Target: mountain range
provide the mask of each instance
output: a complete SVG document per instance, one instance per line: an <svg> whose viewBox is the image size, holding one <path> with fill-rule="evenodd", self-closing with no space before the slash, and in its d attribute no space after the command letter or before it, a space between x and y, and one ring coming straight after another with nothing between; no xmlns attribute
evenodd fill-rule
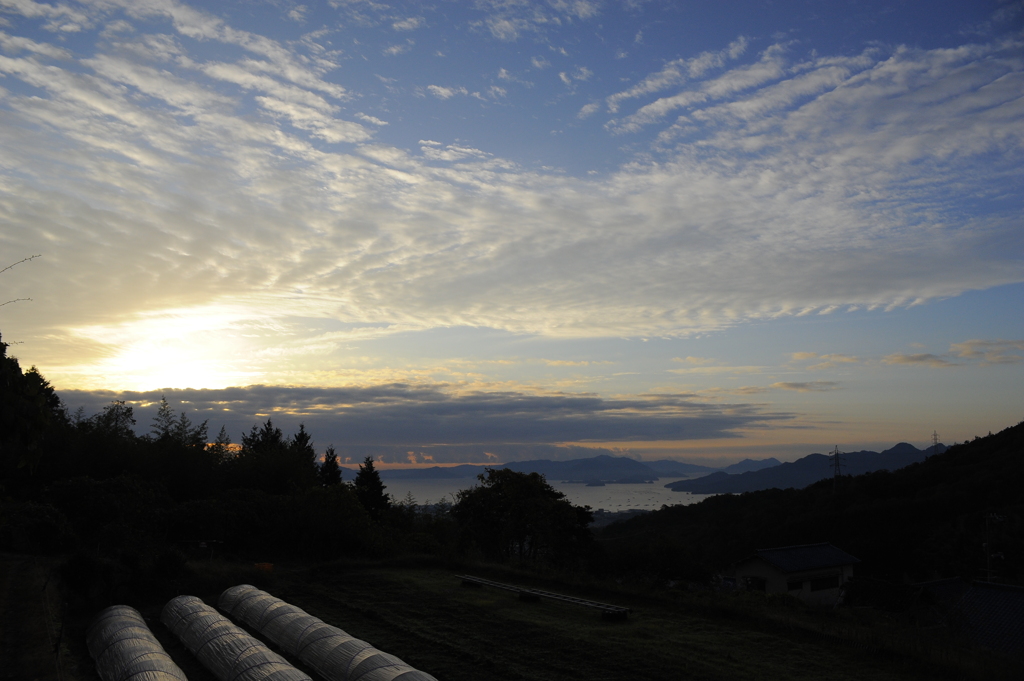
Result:
<svg viewBox="0 0 1024 681"><path fill-rule="evenodd" d="M652 482L665 477L694 477L717 473L728 474L739 474L781 464L776 458L760 460L747 459L725 467L719 468L670 460L640 462L630 458L605 455L561 461L546 459L514 462L498 465L483 465L465 464L448 467L435 466L427 468L401 468L379 469L381 477L386 480L417 479L472 479L487 468L505 468L523 473L538 472L550 480L590 483Z"/></svg>
<svg viewBox="0 0 1024 681"><path fill-rule="evenodd" d="M804 488L818 481L834 475L831 457L825 454L815 453L794 461L765 468L738 473L719 471L694 479L676 481L664 485L671 490L703 494L740 493L769 489ZM845 475L856 475L881 470L895 470L924 460L929 456L947 451L946 445L938 444L923 450L904 442L882 452L864 451L841 453L841 472Z"/></svg>
<svg viewBox="0 0 1024 681"><path fill-rule="evenodd" d="M487 468L506 468L523 473L538 472L549 480L590 484L625 483L650 483L662 478L687 478L664 485L672 490L703 494L739 493L775 488L802 488L834 475L830 455L814 453L792 462L783 463L774 458L759 460L748 459L720 468L665 459L643 462L628 458L606 455L561 461L545 459L513 462L495 465L464 464L448 467L378 469L384 480L409 480L473 479ZM854 475L881 470L895 470L923 460L932 454L945 452L946 446L941 444L922 450L904 442L881 452L863 450L841 454L843 475Z"/></svg>

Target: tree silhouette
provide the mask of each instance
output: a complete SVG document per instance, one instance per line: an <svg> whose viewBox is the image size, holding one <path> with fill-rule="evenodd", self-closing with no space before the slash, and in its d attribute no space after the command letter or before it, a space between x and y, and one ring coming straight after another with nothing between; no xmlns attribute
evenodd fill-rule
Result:
<svg viewBox="0 0 1024 681"><path fill-rule="evenodd" d="M95 427L112 437L127 440L135 440L134 427L136 423L132 407L126 405L125 400L115 400L103 408L102 412L92 418Z"/></svg>
<svg viewBox="0 0 1024 681"><path fill-rule="evenodd" d="M184 446L199 448L206 448L208 433L208 421L203 421L200 425L194 427L186 412L182 411L176 419L164 395L162 396L160 406L157 413L153 420L153 426L151 432L158 442L172 442Z"/></svg>
<svg viewBox="0 0 1024 681"><path fill-rule="evenodd" d="M242 436L242 446L238 456L230 460L235 486L253 488L276 494L283 494L314 486L317 481L316 457L310 434L302 426L292 438L286 440L281 430L268 421L261 427L254 425L249 433Z"/></svg>
<svg viewBox="0 0 1024 681"><path fill-rule="evenodd" d="M0 270L0 274L9 270L20 264L30 261L41 256L42 255L37 254L25 258L9 265ZM13 299L0 303L0 307L17 302L26 301L30 301L30 298L20 298L16 299Z"/></svg>
<svg viewBox="0 0 1024 681"><path fill-rule="evenodd" d="M390 500L385 491L386 487L383 483L378 472L374 468L372 457L367 456L361 465L354 481L356 496L373 520L379 520L390 506Z"/></svg>
<svg viewBox="0 0 1024 681"><path fill-rule="evenodd" d="M165 396L162 396L160 406L156 415L153 420L151 434L158 440L170 438L174 429L175 422L174 415L167 401Z"/></svg>
<svg viewBox="0 0 1024 681"><path fill-rule="evenodd" d="M197 426L193 426L186 412L182 411L179 417L174 423L172 435L177 442L181 445L198 449L205 449L208 432L208 421L205 420Z"/></svg>
<svg viewBox="0 0 1024 681"><path fill-rule="evenodd" d="M538 473L522 473L506 469L486 469L485 473L478 476L481 485L459 492L452 513L460 527L464 543L475 545L488 557L496 559L530 559L545 558L555 562L572 561L584 556L591 546L592 537L587 527L593 519L589 507L574 506Z"/></svg>
<svg viewBox="0 0 1024 681"><path fill-rule="evenodd" d="M43 441L54 429L68 423L67 414L60 399L52 387L35 367L23 372L16 358L7 355L8 345L0 340L0 472L5 478L12 469L21 469L31 475L44 454Z"/></svg>
<svg viewBox="0 0 1024 681"><path fill-rule="evenodd" d="M342 482L342 476L336 452L333 446L328 447L325 453L324 460L318 467L318 477L322 486L327 487L332 487L338 485Z"/></svg>
<svg viewBox="0 0 1024 681"><path fill-rule="evenodd" d="M213 458L219 463L224 463L234 457L230 447L232 443L231 439L227 432L225 427L222 425L217 437L213 443L208 446L208 450Z"/></svg>

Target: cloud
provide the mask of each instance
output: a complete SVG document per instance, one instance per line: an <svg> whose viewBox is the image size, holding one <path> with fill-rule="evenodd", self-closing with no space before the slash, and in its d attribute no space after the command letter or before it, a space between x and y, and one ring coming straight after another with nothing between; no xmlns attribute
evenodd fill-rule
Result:
<svg viewBox="0 0 1024 681"><path fill-rule="evenodd" d="M688 356L684 358L672 358L672 361L677 362L681 362L701 366L716 364L717 360L710 358Z"/></svg>
<svg viewBox="0 0 1024 681"><path fill-rule="evenodd" d="M1006 365L1024 362L1024 340L990 340L974 339L950 345L949 356L966 361L956 362L941 356L930 353L907 354L897 353L886 356L882 361L887 364L921 365L941 368L976 363L981 366Z"/></svg>
<svg viewBox="0 0 1024 681"><path fill-rule="evenodd" d="M446 87L434 85L428 85L426 89L434 96L439 99L446 100L460 94L463 95L468 95L468 90L464 87Z"/></svg>
<svg viewBox="0 0 1024 681"><path fill-rule="evenodd" d="M593 71L584 66L577 66L572 73L572 79L578 81L588 81L593 75Z"/></svg>
<svg viewBox="0 0 1024 681"><path fill-rule="evenodd" d="M1 4L6 11L17 13L27 18L44 18L49 20L42 26L45 30L57 33L76 33L92 27L94 22L87 14L79 10L74 9L63 3L53 5L45 3L39 3L32 0L2 0Z"/></svg>
<svg viewBox="0 0 1024 681"><path fill-rule="evenodd" d="M819 357L822 361L816 364L807 367L808 370L823 370L833 368L842 364L852 364L860 362L860 358L841 354L830 354Z"/></svg>
<svg viewBox="0 0 1024 681"><path fill-rule="evenodd" d="M797 352L791 354L792 360L796 362L800 362L812 360L820 360L818 363L808 366L807 370L822 370L831 368L843 364L851 364L860 362L859 358L843 354L828 354L822 355L812 352Z"/></svg>
<svg viewBox="0 0 1024 681"><path fill-rule="evenodd" d="M839 389L839 383L831 381L813 381L811 382L779 382L773 383L768 387L783 390L801 392L822 392L835 390Z"/></svg>
<svg viewBox="0 0 1024 681"><path fill-rule="evenodd" d="M957 364L949 361L939 356L929 353L906 354L900 353L895 353L884 357L882 361L886 364L903 365L920 365L934 367L943 367L957 366Z"/></svg>
<svg viewBox="0 0 1024 681"><path fill-rule="evenodd" d="M595 102L582 106L576 117L579 119L585 119L589 117L595 113L600 109L600 104Z"/></svg>
<svg viewBox="0 0 1024 681"><path fill-rule="evenodd" d="M507 2L503 0L481 0L475 3L475 8L485 14L485 18L473 23L479 28L485 28L490 35L504 42L514 42L524 34L543 34L550 28L558 28L568 23L595 18L599 12L597 3L586 0L552 0L546 4L525 2Z"/></svg>
<svg viewBox="0 0 1024 681"><path fill-rule="evenodd" d="M404 31L415 30L421 27L425 22L423 17L412 17L397 21L392 23L392 28L397 31Z"/></svg>
<svg viewBox="0 0 1024 681"><path fill-rule="evenodd" d="M516 75L505 68L500 68L497 75L499 79L520 84L526 87L533 88L534 83Z"/></svg>
<svg viewBox="0 0 1024 681"><path fill-rule="evenodd" d="M980 359L983 366L994 365L1015 364L1024 361L1024 340L984 340L976 339L959 343L955 343L950 346L950 352L961 358L970 359Z"/></svg>
<svg viewBox="0 0 1024 681"><path fill-rule="evenodd" d="M572 360L543 360L546 365L551 366L580 366L603 365L614 364L610 361L600 361L580 360L576 361Z"/></svg>
<svg viewBox="0 0 1024 681"><path fill-rule="evenodd" d="M55 59L69 59L73 56L68 50L44 43L40 43L25 37L19 36L12 36L0 31L0 46L6 53L16 53L22 51L27 51Z"/></svg>
<svg viewBox="0 0 1024 681"><path fill-rule="evenodd" d="M388 125L388 122L366 114L362 113L357 113L356 116L358 118L374 125L381 126Z"/></svg>
<svg viewBox="0 0 1024 681"><path fill-rule="evenodd" d="M701 105L780 79L786 73L785 46L775 45L763 52L760 60L752 64L736 67L713 79L702 81L693 88L668 97L664 97L642 107L634 113L619 120L611 121L608 126L610 130L620 133L637 131L643 127L660 121L669 113L677 109L692 108L697 109L692 115L699 120L715 121L721 114L714 108L701 109ZM724 62L718 58L699 61L697 71L717 66ZM609 98L609 110L615 112L618 106L616 97L623 97L633 90ZM840 84L840 79L834 79L830 84L834 87ZM747 108L756 108L747 103ZM808 77L799 75L800 80ZM662 85L660 78L656 84ZM742 106L739 102L732 106ZM788 89L793 89L791 82Z"/></svg>
<svg viewBox="0 0 1024 681"><path fill-rule="evenodd" d="M331 143L346 142L361 142L370 139L371 133L364 127L356 123L333 118L314 108L291 102L284 101L271 97L255 97L256 101L268 112L287 118L291 124Z"/></svg>
<svg viewBox="0 0 1024 681"><path fill-rule="evenodd" d="M761 386L742 386L742 387L731 389L726 389L722 391L724 392L741 395L748 395L761 394L769 391L769 389Z"/></svg>
<svg viewBox="0 0 1024 681"><path fill-rule="evenodd" d="M82 405L88 414L95 413L112 400L119 399L139 410L139 432L146 432L146 420L164 396L175 411L187 410L193 421L209 419L212 431L224 424L232 434L247 431L255 423L270 418L281 427L294 430L302 422L318 442L367 447L422 448L475 447L494 452L501 446L512 458L513 452L528 453L532 447L568 442L681 440L737 437L741 429L788 421L792 416L745 404L708 404L687 395L655 394L613 399L573 394L532 394L514 391L457 393L441 385L386 384L368 387L318 388L255 386L217 390L171 390L140 392L62 391L61 396L72 410Z"/></svg>
<svg viewBox="0 0 1024 681"><path fill-rule="evenodd" d="M722 387L709 388L698 391L698 394L702 397L709 397L716 398L721 395L756 395L770 392L770 388L762 386L743 386L734 388L720 388Z"/></svg>
<svg viewBox="0 0 1024 681"><path fill-rule="evenodd" d="M46 348L69 381L120 355L115 338L132 338L131 352L160 342L152 319L203 318L202 343L181 342L173 351L205 367L216 366L214 349L241 336L206 313L226 308L260 344L257 364L267 367L274 352L308 358L334 351L356 333L384 335L448 327L474 327L553 337L688 337L747 323L852 306L873 310L912 305L1024 279L1018 181L1024 162L1024 112L1019 95L1024 78L1017 38L936 50L902 48L847 56L812 55L800 61L781 49L739 64L740 42L660 69L615 100L628 117L650 103L644 97L698 92L707 100L676 111L687 119L650 123L654 143L616 170L591 177L517 166L474 139L456 140L424 119L402 133L425 141L419 154L377 137L397 129L345 111L358 96L330 78L341 58L307 43L278 41L234 28L224 19L174 3L111 3L107 19L128 21L134 29L97 42L82 56L70 45L47 43L46 33L17 41L0 58L6 90L0 103L0 205L5 253L46 253L45 263L7 287L34 305L5 307L5 321L36 348ZM764 367L684 365L675 373L756 373ZM468 89L435 85L418 94L469 98ZM1011 361L1017 349L992 346L991 362ZM620 145L598 130L592 144L615 150ZM279 330L288 332L281 348L270 348ZM846 363L841 355L822 355L819 362Z"/></svg>
<svg viewBox="0 0 1024 681"><path fill-rule="evenodd" d="M485 159L490 156L488 153L474 148L457 145L447 145L443 149L438 146L432 145L423 145L421 149L423 156L430 160L451 162L472 159Z"/></svg>
<svg viewBox="0 0 1024 681"><path fill-rule="evenodd" d="M609 111L616 112L624 101L652 94L701 76L711 69L720 68L729 61L738 58L746 49L748 39L741 37L719 52L705 52L693 58L675 60L668 63L659 71L648 76L638 84L626 90L607 96L606 101ZM638 32L636 42L642 42Z"/></svg>
<svg viewBox="0 0 1024 681"><path fill-rule="evenodd" d="M410 40L405 43L401 43L388 46L383 50L383 54L390 56L396 56L410 51L413 46L414 42Z"/></svg>
<svg viewBox="0 0 1024 681"><path fill-rule="evenodd" d="M762 373L765 367L755 366L697 366L695 367L676 369L670 369L668 373L681 374L751 374Z"/></svg>

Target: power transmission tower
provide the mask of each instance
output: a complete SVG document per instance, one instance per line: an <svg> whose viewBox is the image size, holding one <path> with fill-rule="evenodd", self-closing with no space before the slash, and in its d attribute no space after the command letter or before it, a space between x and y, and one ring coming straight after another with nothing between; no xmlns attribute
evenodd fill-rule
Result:
<svg viewBox="0 0 1024 681"><path fill-rule="evenodd" d="M842 454L836 446L834 451L830 453L830 463L833 468L834 480L834 491L838 489L839 483L842 476L841 470L842 464Z"/></svg>
<svg viewBox="0 0 1024 681"><path fill-rule="evenodd" d="M933 430L932 439L932 450L931 455L934 455L938 453L937 448L939 441L939 437L936 431Z"/></svg>

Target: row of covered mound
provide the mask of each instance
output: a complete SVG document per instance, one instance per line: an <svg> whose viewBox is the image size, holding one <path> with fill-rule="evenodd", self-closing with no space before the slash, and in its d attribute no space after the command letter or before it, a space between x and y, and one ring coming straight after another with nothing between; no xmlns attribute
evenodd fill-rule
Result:
<svg viewBox="0 0 1024 681"><path fill-rule="evenodd" d="M219 597L218 606L225 612L300 660L326 681L437 681L433 676L409 666L401 660L251 585L240 585L228 589ZM311 681L310 677L198 598L188 595L175 597L164 606L160 620L219 681ZM185 674L174 662L157 640L139 612L129 606L119 605L104 609L93 622L87 635L87 645L102 681L187 681Z"/></svg>

